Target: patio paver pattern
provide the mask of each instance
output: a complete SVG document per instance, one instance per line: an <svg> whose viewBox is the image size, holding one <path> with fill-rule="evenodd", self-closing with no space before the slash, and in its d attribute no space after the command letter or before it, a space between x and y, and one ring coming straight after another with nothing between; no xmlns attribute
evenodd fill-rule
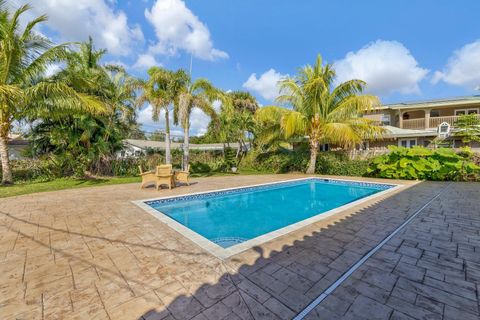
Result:
<svg viewBox="0 0 480 320"><path fill-rule="evenodd" d="M374 200L261 245L222 261L202 249L130 202L134 200L282 180L299 177L294 175L216 177L196 180L193 185L163 191L139 190L137 184L70 190L0 199L0 319L291 319L321 293L352 265L448 184L428 182L415 184L383 199ZM479 319L480 263L480 185L472 183L451 183L444 194L435 200L400 233L395 236L306 317L310 319Z"/></svg>

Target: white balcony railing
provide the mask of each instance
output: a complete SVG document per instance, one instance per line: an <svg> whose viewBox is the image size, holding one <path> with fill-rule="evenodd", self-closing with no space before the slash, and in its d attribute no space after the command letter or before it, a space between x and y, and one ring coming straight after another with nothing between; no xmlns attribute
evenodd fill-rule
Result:
<svg viewBox="0 0 480 320"><path fill-rule="evenodd" d="M446 122L451 126L454 127L455 123L461 116L445 116L443 117L430 117L429 123L429 127L426 129L431 128L437 128L441 123ZM403 123L402 128L407 129L425 129L425 118L415 118L417 119L413 119L403 120L402 123ZM480 115L476 116L480 119Z"/></svg>
<svg viewBox="0 0 480 320"><path fill-rule="evenodd" d="M405 129L424 129L425 125L425 119L423 118L419 118L415 119L410 119L401 121L403 122L402 128Z"/></svg>

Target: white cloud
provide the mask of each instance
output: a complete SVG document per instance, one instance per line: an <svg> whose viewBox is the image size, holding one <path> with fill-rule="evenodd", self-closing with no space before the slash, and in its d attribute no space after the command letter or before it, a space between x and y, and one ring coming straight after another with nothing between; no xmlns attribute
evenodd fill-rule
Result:
<svg viewBox="0 0 480 320"><path fill-rule="evenodd" d="M137 60L133 66L133 68L140 70L144 70L149 68L153 66L161 66L161 63L158 62L153 55L146 53L148 54L141 54L139 55Z"/></svg>
<svg viewBox="0 0 480 320"><path fill-rule="evenodd" d="M127 16L122 10L115 10L112 1L105 2L105 0L42 0L41 3L32 3L34 15L47 14L49 20L45 23L50 29L58 34L62 41L86 41L89 35L93 37L96 46L100 48L107 48L109 53L117 55L128 55L132 51L135 44L140 41L143 41L143 33L139 25L129 26ZM17 0L16 5L26 3L32 1ZM30 14L25 18L31 18Z"/></svg>
<svg viewBox="0 0 480 320"><path fill-rule="evenodd" d="M334 66L336 70L338 83L353 79L360 79L366 81L368 91L376 94L383 95L397 92L405 94L420 93L418 83L423 80L429 71L419 66L416 60L405 46L399 42L395 41L388 41L378 40L369 44L356 52L349 52L344 59L335 62Z"/></svg>
<svg viewBox="0 0 480 320"><path fill-rule="evenodd" d="M160 112L159 122L154 122L152 119L152 107L153 106L149 105L137 113L137 122L142 124L144 130L151 132L161 129L165 129L165 114L163 110ZM192 111L190 119L190 135L201 135L205 133L211 120L209 116L199 109L195 107ZM173 125L173 117L172 112L169 113L170 119L171 135L183 135L183 129L179 126ZM219 108L219 103L214 103L215 109Z"/></svg>
<svg viewBox="0 0 480 320"><path fill-rule="evenodd" d="M222 102L220 100L217 100L213 101L212 105L214 109L217 113L221 111ZM228 93L232 92L231 90L227 90L226 93Z"/></svg>
<svg viewBox="0 0 480 320"><path fill-rule="evenodd" d="M449 84L463 86L470 88L477 88L480 84L480 40L475 41L475 42L467 44L458 50L456 50L450 58L446 66L443 71L437 71L432 79L432 83L436 83L441 80Z"/></svg>
<svg viewBox="0 0 480 320"><path fill-rule="evenodd" d="M257 93L262 97L267 100L274 100L279 94L279 89L278 82L288 75L283 75L273 69L271 69L263 73L258 79L255 73L251 74L247 81L243 84L243 88L253 91Z"/></svg>
<svg viewBox="0 0 480 320"><path fill-rule="evenodd" d="M179 50L184 50L198 58L206 60L214 60L216 59L229 58L227 53L213 47L213 43L208 28L192 12L185 4L183 0L157 0L153 5L151 10L146 9L145 14L146 18L154 27L158 42L154 45L150 47L149 51L156 54L173 55Z"/></svg>
<svg viewBox="0 0 480 320"><path fill-rule="evenodd" d="M197 108L196 108L192 110L190 121L190 131L192 135L202 135L206 133L207 131L208 125L210 122L210 117L204 113L204 112Z"/></svg>

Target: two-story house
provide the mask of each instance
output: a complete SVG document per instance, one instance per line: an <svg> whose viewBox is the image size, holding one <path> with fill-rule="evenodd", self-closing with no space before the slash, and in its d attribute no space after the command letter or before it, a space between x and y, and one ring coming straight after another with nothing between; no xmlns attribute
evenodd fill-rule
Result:
<svg viewBox="0 0 480 320"><path fill-rule="evenodd" d="M480 96L468 96L470 97L453 98L394 104L384 105L373 112L368 113L363 116L379 122L385 127L386 131L382 140L374 141L370 141L365 144L365 148L384 148L390 145L395 145L407 147L412 147L417 145L428 147L439 146L461 147L463 144L460 137L454 135L456 131L455 124L461 115L470 114L475 114L480 118ZM472 143L472 148L480 148L480 144L476 143Z"/></svg>

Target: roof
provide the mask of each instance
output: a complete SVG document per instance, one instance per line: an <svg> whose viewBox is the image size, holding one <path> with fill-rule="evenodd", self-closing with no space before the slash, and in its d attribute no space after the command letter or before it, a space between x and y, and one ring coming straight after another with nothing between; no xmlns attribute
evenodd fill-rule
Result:
<svg viewBox="0 0 480 320"><path fill-rule="evenodd" d="M148 149L148 148L165 150L165 142L163 141L139 140L133 139L127 139L123 142L137 147L141 149ZM189 148L192 150L224 150L224 144L220 143L214 143L212 144L189 144ZM175 142L171 142L171 149L178 149L182 148L183 143ZM229 143L230 147L235 148L239 147L239 143Z"/></svg>
<svg viewBox="0 0 480 320"><path fill-rule="evenodd" d="M407 109L428 108L437 107L460 106L465 105L480 104L480 95L475 95L473 96L457 97L438 99L425 100L400 103L390 104L383 105L380 109Z"/></svg>
<svg viewBox="0 0 480 320"><path fill-rule="evenodd" d="M413 137L437 136L439 134L435 131L431 130L424 130L404 129L388 125L384 125L386 126L382 126L387 130L387 133L382 137L387 138L392 138Z"/></svg>

